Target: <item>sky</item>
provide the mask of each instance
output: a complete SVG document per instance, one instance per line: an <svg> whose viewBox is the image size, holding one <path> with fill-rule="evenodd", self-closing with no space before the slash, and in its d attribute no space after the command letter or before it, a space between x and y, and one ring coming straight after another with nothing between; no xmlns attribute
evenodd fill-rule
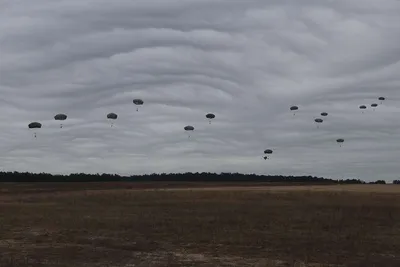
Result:
<svg viewBox="0 0 400 267"><path fill-rule="evenodd" d="M400 1L394 0L184 0L0 0L0 169L4 171L20 171L62 173L117 173L122 175L170 172L236 172L261 174L310 175L337 178L357 178L368 181L380 179L389 180L399 179L400 135ZM61 112L68 116L61 129L54 116ZM314 120L322 111L329 114L318 128ZM34 121L43 123L36 136L28 124ZM112 128L106 116L111 111L119 115ZM137 111L132 101L138 97L145 102ZM262 159L265 148L274 150L269 160ZM189 138L183 127L191 124L195 129ZM205 116L213 112L216 116L210 125ZM288 108L293 105L300 107L295 116ZM341 148L336 142L339 137L346 140ZM363 113L358 107L363 104L369 106ZM374 111L370 106L371 102L380 104ZM387 97L382 104L376 99L381 96Z"/></svg>

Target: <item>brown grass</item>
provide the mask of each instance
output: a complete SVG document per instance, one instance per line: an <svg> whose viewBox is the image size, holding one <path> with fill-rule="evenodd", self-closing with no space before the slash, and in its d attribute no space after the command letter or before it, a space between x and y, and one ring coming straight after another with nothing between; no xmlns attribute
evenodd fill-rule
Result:
<svg viewBox="0 0 400 267"><path fill-rule="evenodd" d="M194 189L149 190L150 185L80 183L76 184L0 184L0 267L55 266L107 266L118 267L159 266L256 266L263 267L294 266L400 266L400 186L390 185L326 186L256 187L206 188L199 186ZM183 188L189 186L174 185Z"/></svg>

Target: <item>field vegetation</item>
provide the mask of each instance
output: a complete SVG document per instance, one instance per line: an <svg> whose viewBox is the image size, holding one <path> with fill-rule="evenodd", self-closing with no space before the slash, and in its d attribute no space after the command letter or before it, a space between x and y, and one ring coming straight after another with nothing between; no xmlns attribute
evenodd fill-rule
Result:
<svg viewBox="0 0 400 267"><path fill-rule="evenodd" d="M201 184L153 183L0 183L0 267L85 266L135 267L198 266L257 266L261 267L298 266L400 266L400 185L367 185L271 186L267 184L239 186L214 185L206 187Z"/></svg>

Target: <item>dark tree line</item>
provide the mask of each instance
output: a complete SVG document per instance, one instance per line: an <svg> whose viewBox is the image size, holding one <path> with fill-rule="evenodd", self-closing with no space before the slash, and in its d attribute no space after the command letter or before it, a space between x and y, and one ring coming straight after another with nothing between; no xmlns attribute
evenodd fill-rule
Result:
<svg viewBox="0 0 400 267"><path fill-rule="evenodd" d="M393 184L400 184L400 180L395 180L394 179Z"/></svg>
<svg viewBox="0 0 400 267"><path fill-rule="evenodd" d="M45 173L15 172L0 172L0 182L260 182L283 183L330 184L365 184L366 182L356 179L342 179L338 180L311 176L294 176L272 175L240 174L242 173L208 173L204 172L200 173L168 173L155 174L157 173L142 175L122 176L115 174L95 174L75 173L67 175L60 175ZM378 181L370 183L386 183L383 181Z"/></svg>

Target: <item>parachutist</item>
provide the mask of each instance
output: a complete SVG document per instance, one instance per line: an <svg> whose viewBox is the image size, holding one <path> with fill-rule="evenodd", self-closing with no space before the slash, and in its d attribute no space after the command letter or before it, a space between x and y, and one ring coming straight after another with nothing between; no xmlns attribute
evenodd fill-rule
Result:
<svg viewBox="0 0 400 267"><path fill-rule="evenodd" d="M145 104L143 103L145 102L141 99L133 99L133 103L138 106ZM139 107L137 107L136 110L137 112L139 109Z"/></svg>
<svg viewBox="0 0 400 267"><path fill-rule="evenodd" d="M207 113L209 114L206 114L206 118L209 119L209 124L211 124L211 120L215 118L215 114L211 113Z"/></svg>

